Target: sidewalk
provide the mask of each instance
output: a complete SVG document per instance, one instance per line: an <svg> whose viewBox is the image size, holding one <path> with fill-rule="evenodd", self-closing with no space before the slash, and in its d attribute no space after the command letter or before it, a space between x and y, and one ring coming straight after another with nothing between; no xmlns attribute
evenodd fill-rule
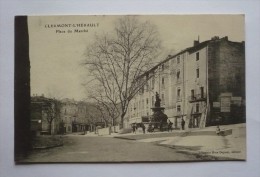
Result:
<svg viewBox="0 0 260 177"><path fill-rule="evenodd" d="M192 129L184 131L162 132L151 133L145 134L128 134L113 136L116 138L120 138L124 139L135 140L139 142L153 143L157 143L159 145L168 147L173 148L177 150L182 153L192 154L197 155L203 157L203 156L212 157L212 161L216 158L225 158L228 160L246 160L246 131L245 124L235 124L233 125L228 125L220 126L220 128L225 130L232 129L232 134L227 136L217 136L215 130L216 132L216 126L208 127L201 129Z"/></svg>
<svg viewBox="0 0 260 177"><path fill-rule="evenodd" d="M59 135L43 135L39 136L33 137L32 142L32 148L35 149L44 149L56 147L61 146L63 146L63 137Z"/></svg>

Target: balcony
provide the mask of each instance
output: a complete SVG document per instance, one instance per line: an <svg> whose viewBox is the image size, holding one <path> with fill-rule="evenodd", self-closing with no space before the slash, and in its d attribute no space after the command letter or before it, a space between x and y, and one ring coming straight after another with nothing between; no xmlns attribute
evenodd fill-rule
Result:
<svg viewBox="0 0 260 177"><path fill-rule="evenodd" d="M190 103L195 102L206 101L206 97L203 93L203 95L199 94L195 94L197 95L191 96L189 97L189 101Z"/></svg>

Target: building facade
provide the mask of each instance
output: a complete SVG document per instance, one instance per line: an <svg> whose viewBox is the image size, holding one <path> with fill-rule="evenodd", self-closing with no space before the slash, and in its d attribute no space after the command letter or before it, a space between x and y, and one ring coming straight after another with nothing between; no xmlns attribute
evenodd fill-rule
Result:
<svg viewBox="0 0 260 177"><path fill-rule="evenodd" d="M87 117L87 104L84 102L75 101L75 100L66 98L66 99L61 100L61 118L64 129L63 130L64 133L80 132L88 130Z"/></svg>
<svg viewBox="0 0 260 177"><path fill-rule="evenodd" d="M37 134L58 134L59 132L61 119L60 118L60 102L54 99L44 97L44 95L40 96L34 95L31 98L31 104L30 109L31 117L30 115L31 121L31 131L32 131Z"/></svg>
<svg viewBox="0 0 260 177"><path fill-rule="evenodd" d="M228 124L241 122L245 122L245 47L244 42L233 42L228 40L228 37L221 38L217 37L213 37L212 39L204 42L195 41L193 46L185 49L174 55L170 55L164 60L147 72L143 77L147 79L147 83L131 101L126 117L125 126L128 127L135 122L137 123L152 115L151 107L154 107L155 97L155 93L158 92L160 96L162 106L166 108L164 112L173 123L176 129L180 128L182 118L185 119L185 128L193 128L202 127L219 124Z"/></svg>

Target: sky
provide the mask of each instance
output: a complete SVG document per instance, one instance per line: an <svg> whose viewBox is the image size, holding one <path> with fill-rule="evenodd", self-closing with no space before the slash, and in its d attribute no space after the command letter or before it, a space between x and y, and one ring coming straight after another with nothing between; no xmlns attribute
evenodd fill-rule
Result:
<svg viewBox="0 0 260 177"><path fill-rule="evenodd" d="M84 53L88 45L92 43L95 35L112 32L115 22L120 16L28 16L30 61L31 67L31 94L44 95L49 97L62 98L69 98L77 100L82 100L87 98L86 92L83 84L88 76L86 70L82 64L84 60ZM223 37L228 36L229 40L238 42L245 41L244 15L151 15L149 16L138 16L140 21L148 21L157 26L162 43L163 51L163 55L157 60L165 60L164 56L172 55L184 49L193 45L193 41L198 39L198 35L201 42L211 39L211 37L216 36ZM76 29L86 31L79 33L73 31ZM57 27L57 25L65 25L62 27ZM71 29L71 33L67 32ZM78 25L83 25L82 27Z"/></svg>

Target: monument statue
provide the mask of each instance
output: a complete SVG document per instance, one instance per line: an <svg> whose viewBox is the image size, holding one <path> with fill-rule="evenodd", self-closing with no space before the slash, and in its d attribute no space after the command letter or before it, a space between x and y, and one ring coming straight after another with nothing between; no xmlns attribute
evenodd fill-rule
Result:
<svg viewBox="0 0 260 177"><path fill-rule="evenodd" d="M159 128L162 132L165 126L166 128L168 124L167 123L168 116L167 115L163 113L164 107L161 107L161 99L159 98L159 94L160 93L156 92L155 97L155 107L150 108L153 110L153 114L151 118L151 122L154 122L154 126Z"/></svg>
<svg viewBox="0 0 260 177"><path fill-rule="evenodd" d="M156 92L155 99L156 99L155 103L155 107L160 107L161 98L160 100L158 92Z"/></svg>

